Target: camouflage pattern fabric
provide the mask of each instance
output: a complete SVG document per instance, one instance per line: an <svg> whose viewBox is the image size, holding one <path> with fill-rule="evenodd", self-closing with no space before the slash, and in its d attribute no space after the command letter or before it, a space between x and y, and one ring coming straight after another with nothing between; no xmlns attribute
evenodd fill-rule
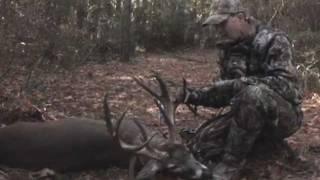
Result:
<svg viewBox="0 0 320 180"><path fill-rule="evenodd" d="M282 32L273 30L267 27L257 25L257 33L254 38L243 41L222 50L220 66L221 70L222 80L215 82L212 86L199 89L188 89L189 95L186 102L191 104L218 108L220 107L231 106L231 119L224 147L224 153L223 162L234 162L243 160L251 149L257 138L264 136L271 139L283 139L293 134L300 128L303 117L300 105L301 104L303 95L302 84L295 67L293 61L292 47L289 38Z"/></svg>
<svg viewBox="0 0 320 180"><path fill-rule="evenodd" d="M248 47L244 46L240 44L236 44L234 45L227 42L219 42L218 41L217 46L219 50L219 60L218 64L220 65L220 78L224 80L227 79L234 79L246 76L247 72L247 60L249 56L249 52Z"/></svg>

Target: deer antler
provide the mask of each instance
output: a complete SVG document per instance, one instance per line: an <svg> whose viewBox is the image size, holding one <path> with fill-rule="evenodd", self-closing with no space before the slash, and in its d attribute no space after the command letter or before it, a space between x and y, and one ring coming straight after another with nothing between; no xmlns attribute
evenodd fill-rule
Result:
<svg viewBox="0 0 320 180"><path fill-rule="evenodd" d="M112 136L115 136L113 129L114 129L112 124L112 120L111 120L112 118L109 106L108 105L108 100L107 102L108 96L109 95L105 94L104 99L103 106L105 118L106 126L108 130Z"/></svg>
<svg viewBox="0 0 320 180"><path fill-rule="evenodd" d="M136 180L135 177L135 167L137 159L137 156L133 156L130 160L129 165L129 180Z"/></svg>
<svg viewBox="0 0 320 180"><path fill-rule="evenodd" d="M196 116L198 116L197 109L196 105L195 107L193 107L189 104L186 104L187 108ZM183 84L184 96L189 96L187 92L187 88L189 88L187 86L187 82L185 78L183 78Z"/></svg>
<svg viewBox="0 0 320 180"><path fill-rule="evenodd" d="M135 124L137 125L141 132L143 137L146 139L145 142L140 145L132 145L125 142L120 138L119 133L120 127L123 120L127 112L126 110L117 121L115 127L114 127L112 122L112 118L108 104L107 99L107 95L105 95L104 100L104 106L105 120L107 128L111 135L120 145L124 150L132 151L133 152L139 154L147 155L155 158L159 158L154 156L149 154L151 153L146 151L148 151L146 148L147 144L151 141L156 134L155 132L150 138L147 138L147 134L142 126L138 121L134 120Z"/></svg>
<svg viewBox="0 0 320 180"><path fill-rule="evenodd" d="M166 125L167 124L169 131L169 142L173 144L176 140L176 136L175 117L175 113L177 106L178 105L172 101L174 100L171 99L169 90L167 86L160 76L159 74L155 73L154 76L158 82L158 83L160 87L160 95L155 92L146 85L139 79L135 77L133 77L134 81L149 93L156 99L155 102L160 111L164 116L165 120ZM164 106L162 108L161 104L162 105Z"/></svg>

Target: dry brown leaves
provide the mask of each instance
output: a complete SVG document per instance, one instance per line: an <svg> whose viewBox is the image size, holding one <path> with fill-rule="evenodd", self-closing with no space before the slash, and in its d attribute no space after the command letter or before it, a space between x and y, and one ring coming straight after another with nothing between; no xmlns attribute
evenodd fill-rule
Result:
<svg viewBox="0 0 320 180"><path fill-rule="evenodd" d="M69 72L50 74L39 73L35 75L34 82L38 82L38 86L35 86L32 92L28 93L26 99L30 102L28 107L37 111L46 112L49 116L58 119L68 116L80 116L90 118L99 119L103 117L102 100L106 92L109 96L109 101L113 113L117 116L127 108L131 108L127 118L134 117L145 120L147 124L159 127L159 113L150 96L145 92L132 80L132 76L137 76L149 82L153 82L151 71L156 71L160 73L164 79L168 81L173 90L182 83L182 77L186 78L189 84L196 87L207 85L216 77L217 69L217 65L215 61L215 53L211 51L201 50L188 51L169 54L144 54L135 58L133 62L126 64L113 61L103 64L88 64L84 66L76 68ZM311 161L315 161L320 158L320 153L311 154L309 150L319 145L320 139L320 96L315 94L305 100L303 107L305 114L305 118L303 128L295 135L288 140L292 146L300 153L300 156ZM178 108L177 117L178 125L195 127L212 114L215 110L200 108L199 111L205 117L196 117L185 107L183 106ZM22 70L15 76L2 82L5 94L9 94L14 97L18 95L20 88L24 85L26 71ZM287 171L283 171L282 177L287 177L292 176ZM265 169L278 169L274 166L269 164ZM81 179L78 175L69 179ZM93 179L113 178L106 176ZM7 106L3 104L2 108ZM278 175L269 175L272 177ZM95 175L88 175L92 177Z"/></svg>

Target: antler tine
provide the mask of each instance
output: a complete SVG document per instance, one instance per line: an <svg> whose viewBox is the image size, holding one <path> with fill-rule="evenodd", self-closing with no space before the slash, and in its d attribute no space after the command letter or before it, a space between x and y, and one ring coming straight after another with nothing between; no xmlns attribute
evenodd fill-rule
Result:
<svg viewBox="0 0 320 180"><path fill-rule="evenodd" d="M112 119L111 121L112 117L110 111L110 110L107 99L108 99L108 94L105 94L104 98L103 107L104 111L105 119L106 126L111 135L114 136L114 131L112 123Z"/></svg>
<svg viewBox="0 0 320 180"><path fill-rule="evenodd" d="M134 155L130 160L129 165L129 180L136 180L135 177L135 167L137 159L136 155L135 157Z"/></svg>
<svg viewBox="0 0 320 180"><path fill-rule="evenodd" d="M187 82L185 78L183 78L183 88L185 92L187 87Z"/></svg>
<svg viewBox="0 0 320 180"><path fill-rule="evenodd" d="M157 106L162 114L164 115L164 119L166 124L167 124L169 131L169 142L174 143L174 142L176 139L176 129L174 123L173 124L167 114L163 108L159 103L159 102L155 100L156 101L154 101Z"/></svg>
<svg viewBox="0 0 320 180"><path fill-rule="evenodd" d="M162 114L164 115L165 119L165 123L167 124L169 131L169 142L173 143L176 139L175 117L175 112L176 106L171 99L170 96L169 90L166 84L162 79L158 73L154 72L153 71L155 77L158 82L159 86L160 86L161 94L159 95L152 90L147 86L140 80L134 77L133 78L137 83L139 85L153 96L158 100L159 100L163 107L156 101L155 102L159 109Z"/></svg>
<svg viewBox="0 0 320 180"><path fill-rule="evenodd" d="M192 107L190 104L186 104L187 108L196 116L198 116L197 109L196 107ZM184 92L183 92L186 97L187 94L187 82L185 78L183 78L183 88Z"/></svg>
<svg viewBox="0 0 320 180"><path fill-rule="evenodd" d="M140 154L151 157L151 158L156 159L161 159L161 157L163 157L167 155L167 152L152 148L148 145L150 144L148 142L145 147L146 148L142 150L144 151L140 151L139 154ZM141 131L142 135L145 141L146 140L148 139L147 134L145 128L140 122L135 119L133 120ZM159 107L160 105L161 104L157 104L159 102L154 99L156 103L157 106ZM159 108L160 110L163 114L164 112L163 108ZM165 119L166 120L169 118L166 118L167 117L165 113ZM153 134L155 135L158 133ZM172 137L174 136L169 136Z"/></svg>
<svg viewBox="0 0 320 180"><path fill-rule="evenodd" d="M170 101L170 94L167 86L158 73L154 73L154 76L158 82L160 87L161 92L161 96L165 99L164 100Z"/></svg>
<svg viewBox="0 0 320 180"><path fill-rule="evenodd" d="M149 138L148 137L146 130L142 124L140 122L135 119L133 119L133 121L137 126L140 130L144 141L145 141Z"/></svg>
<svg viewBox="0 0 320 180"><path fill-rule="evenodd" d="M156 157L152 155L148 155L151 154L147 149L146 151L146 147L149 142L155 137L156 133L154 133L149 139L140 145L132 145L125 142L121 139L119 139L120 146L125 150L135 152L133 153L149 156L154 158ZM158 158L157 156L156 158Z"/></svg>
<svg viewBox="0 0 320 180"><path fill-rule="evenodd" d="M133 80L140 86L153 96L157 99L161 101L161 97L147 86L139 79L135 77L133 77Z"/></svg>
<svg viewBox="0 0 320 180"><path fill-rule="evenodd" d="M152 134L150 138L147 137L147 134L145 130L141 124L136 120L135 119L133 120L134 122L140 130L145 141L140 145L133 145L129 144L122 140L118 134L119 134L120 127L126 113L126 112L122 114L121 118L117 121L116 128L116 137L115 137L118 141L121 147L125 150L133 152L133 153L142 155L155 159L160 159L164 156L166 156L166 153L164 153L152 150L149 149L148 145L157 134L156 132Z"/></svg>
<svg viewBox="0 0 320 180"><path fill-rule="evenodd" d="M175 117L175 113L177 106L171 99L169 89L166 84L163 80L158 73L154 73L156 74L154 75L158 82L161 90L161 96L163 100L161 101L160 101L164 107L162 108L158 102L156 102L156 104L161 112L164 116L166 121L165 121L168 127L169 131L169 141L173 144L176 139L176 134Z"/></svg>
<svg viewBox="0 0 320 180"><path fill-rule="evenodd" d="M150 142L151 141L151 138L150 138L148 139L148 136L145 128L140 122L135 119L133 120L134 122L140 130L141 132L141 134L143 138L143 140L147 142L148 141ZM149 144L148 142L145 146L146 150L148 150L151 154L151 151L155 151L154 150L150 148ZM152 135L155 136L157 133L156 132ZM148 140L150 139L150 141Z"/></svg>
<svg viewBox="0 0 320 180"><path fill-rule="evenodd" d="M125 111L116 122L115 126L113 126L112 121L112 117L110 111L110 109L108 103L108 97L107 93L104 97L103 107L104 109L105 119L106 125L110 134L113 138L115 140L118 142L122 149L129 151L132 151L133 153L142 155L150 157L154 159L159 159L162 157L160 156L165 156L165 154L160 152L154 152L149 149L148 145L150 142L157 134L156 132L152 134L150 138L148 138L148 136L144 127L135 119L133 120L134 122L140 130L143 137L145 141L140 145L132 145L127 143L122 140L119 134L120 134L120 128L124 118L127 113L128 110Z"/></svg>
<svg viewBox="0 0 320 180"><path fill-rule="evenodd" d="M123 141L119 135L119 131L120 131L121 124L127 112L126 110L121 116L119 120L117 121L116 126L116 133L115 137L119 142L119 143L123 149L130 151L138 151L142 149L147 145L145 144L148 144L150 140L152 140L153 137L150 138L145 142L141 145L137 146L133 145L131 145Z"/></svg>

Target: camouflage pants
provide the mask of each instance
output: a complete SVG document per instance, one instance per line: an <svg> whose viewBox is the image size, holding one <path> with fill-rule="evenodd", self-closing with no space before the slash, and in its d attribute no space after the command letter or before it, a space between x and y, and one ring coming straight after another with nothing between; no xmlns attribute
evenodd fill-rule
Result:
<svg viewBox="0 0 320 180"><path fill-rule="evenodd" d="M231 111L233 119L232 119L228 135L227 136L225 148L225 157L234 157L237 159L243 159L252 148L257 138L262 136L273 140L276 139L283 139L290 136L300 128L303 116L302 112L300 107L294 106L292 105L275 92L263 84L259 84L255 85L250 85L244 88L231 99Z"/></svg>

